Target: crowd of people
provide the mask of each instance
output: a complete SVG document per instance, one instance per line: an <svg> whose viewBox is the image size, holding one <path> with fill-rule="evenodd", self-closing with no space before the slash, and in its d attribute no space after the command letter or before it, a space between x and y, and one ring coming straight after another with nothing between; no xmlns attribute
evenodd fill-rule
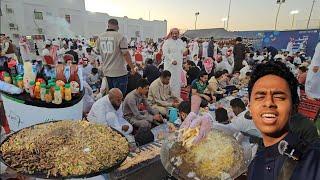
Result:
<svg viewBox="0 0 320 180"><path fill-rule="evenodd" d="M265 98L269 92L265 84L259 86L264 92L257 90L258 85L264 82L270 82L276 90L275 96L281 96L277 99L292 98L292 104L297 105L298 91L291 86L297 85L301 91L310 88L315 82L308 81L307 73L319 73L320 51L320 45L317 46L315 57L311 63L311 58L307 57L304 52L293 52L289 50L278 50L272 47L266 47L257 51L245 45L241 37L228 41L215 41L213 37L208 40L204 39L189 39L182 37L178 29L174 28L162 41L157 43L149 42L128 41L122 34L118 32L119 28L117 20L109 19L107 31L98 36L95 42L85 40L60 38L45 41L45 47L41 53L35 47L38 60L46 63L50 60L57 63L64 63L66 55L71 55L82 71L85 91L84 116L88 121L105 124L114 128L126 135L134 135L142 129L151 129L169 120L168 112L170 108L177 108L183 127L189 127L191 119L199 119L199 123L205 127L195 142L200 141L205 135L206 129L210 129L210 122L214 119L219 123L241 131L255 137L263 138L265 145L273 145L273 139L269 137L269 130L264 129L263 125L255 123L251 120L260 118L254 108L259 106L259 99ZM250 96L242 98L234 98L230 101L231 113L223 105L215 110L215 117L207 113L199 118L199 108L210 109L212 105L242 89L248 89ZM296 130L306 132L305 137L309 142L318 137L317 130L309 120L299 117L307 129ZM1 54L12 57L16 54L12 44L5 36L1 36ZM30 50L22 37L19 44L21 60L23 61L30 58ZM262 160L257 158L251 169L261 166ZM249 171L249 178L256 179L259 175L253 171ZM271 121L274 115L273 111L263 117ZM309 93L310 98L319 99L318 93ZM292 93L283 95L281 88L288 90ZM293 125L292 129L299 128L299 124ZM270 76L266 77L273 73L276 77ZM283 128L286 122L278 128ZM257 72L257 66L261 72ZM274 70L279 70L278 74ZM149 142L140 142L144 144Z"/></svg>

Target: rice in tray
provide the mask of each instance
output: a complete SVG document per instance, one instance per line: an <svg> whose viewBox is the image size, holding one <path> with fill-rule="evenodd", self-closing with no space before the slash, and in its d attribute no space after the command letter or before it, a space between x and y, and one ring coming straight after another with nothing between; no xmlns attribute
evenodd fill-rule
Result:
<svg viewBox="0 0 320 180"><path fill-rule="evenodd" d="M10 167L21 173L28 174L45 174L49 177L60 177L85 175L103 170L114 166L126 157L129 150L127 140L115 131L110 128L103 125L94 124L84 121L59 121L57 122L47 123L24 129L8 138L0 147L0 152L3 159Z"/></svg>

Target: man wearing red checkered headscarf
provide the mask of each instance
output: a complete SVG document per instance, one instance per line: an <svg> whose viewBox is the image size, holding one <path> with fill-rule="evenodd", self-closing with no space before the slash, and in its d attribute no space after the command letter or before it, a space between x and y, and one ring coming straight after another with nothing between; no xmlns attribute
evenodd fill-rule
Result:
<svg viewBox="0 0 320 180"><path fill-rule="evenodd" d="M181 80L180 75L181 77L183 58L183 54L185 50L185 45L181 39L179 37L179 31L177 28L172 28L167 36L162 48L164 57L164 70L166 70L170 71L171 75L170 84L172 91L173 95L177 97L180 97Z"/></svg>

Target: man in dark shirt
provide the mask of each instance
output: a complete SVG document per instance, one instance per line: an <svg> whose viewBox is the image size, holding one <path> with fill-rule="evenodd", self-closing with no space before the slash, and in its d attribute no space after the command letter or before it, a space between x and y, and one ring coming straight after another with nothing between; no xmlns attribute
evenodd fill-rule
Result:
<svg viewBox="0 0 320 180"><path fill-rule="evenodd" d="M143 78L146 78L150 84L160 76L160 72L158 68L154 65L153 64L153 60L151 59L147 59L147 64L146 66L143 70Z"/></svg>
<svg viewBox="0 0 320 180"><path fill-rule="evenodd" d="M249 106L253 121L261 133L263 138L264 149L257 153L250 165L248 173L248 179L266 179L270 180L277 179L301 179L312 180L319 179L320 175L320 142L319 138L315 138L307 140L291 130L289 120L296 111L296 108L299 102L297 91L298 82L294 76L286 66L286 65L280 62L274 62L272 61L265 64L259 64L252 73L248 88L250 101Z"/></svg>
<svg viewBox="0 0 320 180"><path fill-rule="evenodd" d="M187 73L187 84L189 85L196 79L197 79L200 73L200 69L197 67L196 66L193 61L188 60L184 65L184 69Z"/></svg>
<svg viewBox="0 0 320 180"><path fill-rule="evenodd" d="M209 42L207 51L208 55L208 57L209 57L213 58L214 54L214 39L212 36Z"/></svg>
<svg viewBox="0 0 320 180"><path fill-rule="evenodd" d="M71 49L64 54L69 54L73 56L74 58L74 62L72 63L78 64L79 58L78 53L75 51L77 47L75 46L71 46Z"/></svg>
<svg viewBox="0 0 320 180"><path fill-rule="evenodd" d="M237 37L236 39L236 43L234 47L233 54L234 52L234 71L240 71L242 67L243 67L242 62L245 58L246 52L246 46L242 43L242 39L241 37Z"/></svg>
<svg viewBox="0 0 320 180"><path fill-rule="evenodd" d="M274 57L278 54L278 50L275 48L271 46L267 47L264 47L264 52L266 52L268 54L269 60L274 60Z"/></svg>
<svg viewBox="0 0 320 180"><path fill-rule="evenodd" d="M128 79L127 88L126 95L129 94L129 93L137 88L137 83L141 78L142 80L142 76L138 73L133 74L131 73L131 69L129 65L127 65L128 75Z"/></svg>

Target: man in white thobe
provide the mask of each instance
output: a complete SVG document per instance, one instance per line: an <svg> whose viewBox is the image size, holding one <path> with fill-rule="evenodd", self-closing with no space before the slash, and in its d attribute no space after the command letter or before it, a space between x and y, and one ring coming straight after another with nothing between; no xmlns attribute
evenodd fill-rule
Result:
<svg viewBox="0 0 320 180"><path fill-rule="evenodd" d="M289 52L289 55L293 55L293 43L294 39L292 38L290 38L290 40L287 45L286 51Z"/></svg>
<svg viewBox="0 0 320 180"><path fill-rule="evenodd" d="M208 57L208 45L209 45L208 41L204 41L202 44L202 57L206 57L204 58Z"/></svg>
<svg viewBox="0 0 320 180"><path fill-rule="evenodd" d="M191 58L193 58L196 54L198 57L199 53L199 45L197 41L199 40L196 38L193 43L192 48L190 51L191 51Z"/></svg>
<svg viewBox="0 0 320 180"><path fill-rule="evenodd" d="M123 134L126 135L132 133L133 129L132 125L123 118L123 113L122 102L123 96L120 90L121 89L114 88L109 91L109 94L104 97L100 98L99 100L94 103L88 115L88 120L91 122L102 124L109 126L117 130Z"/></svg>
<svg viewBox="0 0 320 180"><path fill-rule="evenodd" d="M30 55L30 49L28 44L27 43L26 37L22 37L19 42L20 50L21 57L23 61L24 62L28 60L31 60Z"/></svg>
<svg viewBox="0 0 320 180"><path fill-rule="evenodd" d="M181 76L183 60L183 55L185 48L185 46L183 42L179 37L179 31L177 28L173 28L175 29L172 29L167 37L167 39L164 43L163 45L164 63L164 70L166 70L170 71L171 75L170 84L172 91L173 95L176 97L180 97L180 92Z"/></svg>
<svg viewBox="0 0 320 180"><path fill-rule="evenodd" d="M308 68L309 69L307 75L305 87L306 94L310 97L319 99L320 97L320 42L319 42L316 47L314 55L310 65Z"/></svg>

